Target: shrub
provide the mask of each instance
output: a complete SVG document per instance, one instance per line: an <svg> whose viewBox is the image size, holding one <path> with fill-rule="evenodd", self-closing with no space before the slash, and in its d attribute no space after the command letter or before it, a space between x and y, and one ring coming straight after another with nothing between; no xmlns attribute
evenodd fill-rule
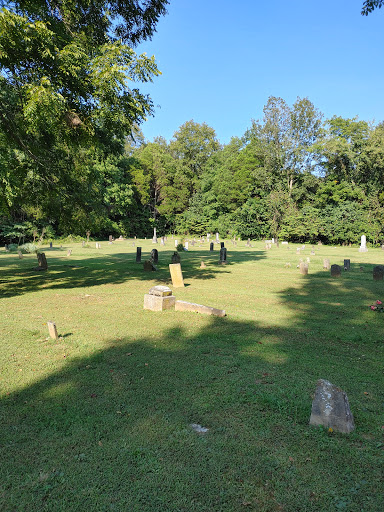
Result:
<svg viewBox="0 0 384 512"><path fill-rule="evenodd" d="M25 254L30 254L37 253L38 251L37 247L35 244L31 243L27 243L18 247L18 250Z"/></svg>
<svg viewBox="0 0 384 512"><path fill-rule="evenodd" d="M178 252L182 252L184 251L184 247L182 243L179 243L176 248L176 249Z"/></svg>

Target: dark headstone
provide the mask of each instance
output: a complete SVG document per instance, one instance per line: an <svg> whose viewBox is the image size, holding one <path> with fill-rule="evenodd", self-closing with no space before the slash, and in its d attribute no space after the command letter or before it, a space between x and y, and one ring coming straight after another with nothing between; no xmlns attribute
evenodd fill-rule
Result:
<svg viewBox="0 0 384 512"><path fill-rule="evenodd" d="M349 271L350 269L350 259L344 259L344 269L345 271Z"/></svg>
<svg viewBox="0 0 384 512"><path fill-rule="evenodd" d="M219 243L221 244L221 248L224 248L224 242Z"/></svg>
<svg viewBox="0 0 384 512"><path fill-rule="evenodd" d="M221 264L225 264L226 263L227 255L227 249L224 247L223 246L220 250L220 262Z"/></svg>
<svg viewBox="0 0 384 512"><path fill-rule="evenodd" d="M213 251L214 249L214 244L212 241L210 244L210 251Z"/></svg>
<svg viewBox="0 0 384 512"><path fill-rule="evenodd" d="M54 247L53 246L53 243L51 241L50 243L50 248Z"/></svg>
<svg viewBox="0 0 384 512"><path fill-rule="evenodd" d="M141 261L141 249L142 249L141 247L137 247L136 256L136 263L140 263Z"/></svg>
<svg viewBox="0 0 384 512"><path fill-rule="evenodd" d="M46 258L45 253L37 253L38 265L39 266L34 269L37 271L43 271L47 270L48 267Z"/></svg>
<svg viewBox="0 0 384 512"><path fill-rule="evenodd" d="M158 250L156 249L152 249L151 254L151 259L154 263L158 263Z"/></svg>
<svg viewBox="0 0 384 512"><path fill-rule="evenodd" d="M171 263L180 263L181 259L180 260L180 255L175 251L172 256L171 259Z"/></svg>
<svg viewBox="0 0 384 512"><path fill-rule="evenodd" d="M154 265L152 261L150 260L146 260L143 265L144 271L156 271L157 269Z"/></svg>
<svg viewBox="0 0 384 512"><path fill-rule="evenodd" d="M378 265L373 268L373 280L377 281L382 280L383 280L384 272L384 266L382 265Z"/></svg>
<svg viewBox="0 0 384 512"><path fill-rule="evenodd" d="M341 275L341 267L338 265L335 264L331 265L331 276L334 277L340 277Z"/></svg>
<svg viewBox="0 0 384 512"><path fill-rule="evenodd" d="M353 431L355 427L353 418L346 393L326 380L320 379L317 383L314 400L313 399L310 421L310 425L319 426L323 426L327 428L344 433L349 433Z"/></svg>

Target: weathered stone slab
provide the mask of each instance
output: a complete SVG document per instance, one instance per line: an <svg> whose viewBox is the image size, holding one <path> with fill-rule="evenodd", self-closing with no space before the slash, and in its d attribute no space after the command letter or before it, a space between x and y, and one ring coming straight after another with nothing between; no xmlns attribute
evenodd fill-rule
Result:
<svg viewBox="0 0 384 512"><path fill-rule="evenodd" d="M220 250L220 264L226 264L227 256L227 249L224 247L223 246Z"/></svg>
<svg viewBox="0 0 384 512"><path fill-rule="evenodd" d="M19 259L23 259L23 254L20 249L18 252L18 255Z"/></svg>
<svg viewBox="0 0 384 512"><path fill-rule="evenodd" d="M323 268L327 270L330 270L330 260L328 259L323 259Z"/></svg>
<svg viewBox="0 0 384 512"><path fill-rule="evenodd" d="M378 265L373 268L373 280L377 281L382 280L383 280L384 272L384 266L382 265Z"/></svg>
<svg viewBox="0 0 384 512"><path fill-rule="evenodd" d="M156 285L149 290L149 294L152 295L159 296L163 297L172 295L172 291L169 287L160 285Z"/></svg>
<svg viewBox="0 0 384 512"><path fill-rule="evenodd" d="M196 312L204 314L222 317L226 316L225 310L222 310L202 305L194 303L191 303L183 301L177 300L175 304L175 310L180 311L185 311Z"/></svg>
<svg viewBox="0 0 384 512"><path fill-rule="evenodd" d="M345 271L349 271L350 269L350 259L344 259L344 269Z"/></svg>
<svg viewBox="0 0 384 512"><path fill-rule="evenodd" d="M341 275L341 267L338 265L335 264L331 265L331 276L334 277L340 277Z"/></svg>
<svg viewBox="0 0 384 512"><path fill-rule="evenodd" d="M174 287L184 287L184 284L182 272L180 263L174 263L169 265L169 267L171 275L172 283Z"/></svg>
<svg viewBox="0 0 384 512"><path fill-rule="evenodd" d="M308 273L308 267L309 269L308 263L301 262L299 265L300 273L303 275L307 275Z"/></svg>
<svg viewBox="0 0 384 512"><path fill-rule="evenodd" d="M56 340L58 340L58 335L56 325L54 322L50 321L47 322L47 323L49 334L50 337Z"/></svg>
<svg viewBox="0 0 384 512"><path fill-rule="evenodd" d="M317 383L314 400L313 399L310 421L310 425L319 426L321 425L343 433L349 433L353 431L355 427L353 418L346 393L326 380L320 379Z"/></svg>
<svg viewBox="0 0 384 512"><path fill-rule="evenodd" d="M154 265L152 261L150 260L146 260L143 265L144 271L156 271L157 269Z"/></svg>
<svg viewBox="0 0 384 512"><path fill-rule="evenodd" d="M174 295L166 296L160 296L148 294L144 294L144 309L155 311L161 311L174 308L176 299Z"/></svg>
<svg viewBox="0 0 384 512"><path fill-rule="evenodd" d="M45 253L37 253L38 265L38 267L35 267L35 270L38 271L43 271L47 270L48 267L46 258Z"/></svg>

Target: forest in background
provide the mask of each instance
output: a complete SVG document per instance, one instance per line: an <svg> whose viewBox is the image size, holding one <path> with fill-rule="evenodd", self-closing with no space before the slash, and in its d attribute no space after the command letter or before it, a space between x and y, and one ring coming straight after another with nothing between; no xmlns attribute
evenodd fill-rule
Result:
<svg viewBox="0 0 384 512"><path fill-rule="evenodd" d="M137 89L138 84L150 81L159 74L154 58L136 54L133 47L153 34L157 21L166 11L167 0L127 0L122 7L120 0L89 2L19 0L15 2L4 1L0 20L0 240L5 243L30 241L42 233L46 239L71 235L85 236L88 230L94 238L113 236L136 237L151 236L155 226L159 235L172 232L184 235L197 235L218 231L222 237L260 238L273 237L297 242L358 243L362 233L372 245L384 242L384 124L335 116L327 121L308 98L300 98L292 105L277 97L268 97L262 120L252 120L246 133L224 145L217 139L214 128L191 120L179 127L170 142L161 137L146 141L139 127L153 112L153 101ZM382 2L365 2L363 15L380 6Z"/></svg>

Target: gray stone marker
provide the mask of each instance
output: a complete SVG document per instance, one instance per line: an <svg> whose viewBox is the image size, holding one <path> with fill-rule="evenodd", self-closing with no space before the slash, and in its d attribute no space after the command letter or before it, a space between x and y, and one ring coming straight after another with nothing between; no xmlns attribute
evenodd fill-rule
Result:
<svg viewBox="0 0 384 512"><path fill-rule="evenodd" d="M19 259L23 259L23 255L21 251L19 249L18 254Z"/></svg>
<svg viewBox="0 0 384 512"><path fill-rule="evenodd" d="M315 252L313 251L311 251L310 255L313 256L315 256Z"/></svg>
<svg viewBox="0 0 384 512"><path fill-rule="evenodd" d="M46 258L45 253L37 253L38 265L39 266L34 269L37 271L43 271L47 270L48 267Z"/></svg>
<svg viewBox="0 0 384 512"><path fill-rule="evenodd" d="M58 336L56 325L54 322L50 321L48 321L47 324L50 337L56 340L58 340L59 337Z"/></svg>
<svg viewBox="0 0 384 512"><path fill-rule="evenodd" d="M331 266L331 277L340 277L341 275L341 267L338 265L334 264L332 265Z"/></svg>
<svg viewBox="0 0 384 512"><path fill-rule="evenodd" d="M344 269L345 271L349 271L350 269L350 259L344 259Z"/></svg>
<svg viewBox="0 0 384 512"><path fill-rule="evenodd" d="M194 303L191 303L184 301L177 300L175 303L175 311L185 311L196 312L204 314L222 317L226 316L225 310L222 310L202 305Z"/></svg>
<svg viewBox="0 0 384 512"><path fill-rule="evenodd" d="M300 254L301 250L300 252L300 248L297 248L296 251L297 254Z"/></svg>
<svg viewBox="0 0 384 512"><path fill-rule="evenodd" d="M373 280L378 281L379 281L383 280L384 272L384 266L382 265L378 265L373 268Z"/></svg>
<svg viewBox="0 0 384 512"><path fill-rule="evenodd" d="M330 260L328 259L323 259L323 269L330 270Z"/></svg>
<svg viewBox="0 0 384 512"><path fill-rule="evenodd" d="M171 257L171 263L180 263L181 259L179 253L175 251Z"/></svg>
<svg viewBox="0 0 384 512"><path fill-rule="evenodd" d="M149 291L149 293L144 295L144 308L153 311L161 311L174 308L176 299L172 294L172 290L166 286L153 286Z"/></svg>
<svg viewBox="0 0 384 512"><path fill-rule="evenodd" d="M367 252L368 250L366 246L366 237L367 236L363 235L361 237L361 244L359 250L359 252Z"/></svg>
<svg viewBox="0 0 384 512"><path fill-rule="evenodd" d="M349 433L353 431L355 427L353 418L346 393L326 380L320 379L317 383L314 400L312 404L312 409L309 424L316 426L323 426L327 428L331 428L342 433Z"/></svg>
<svg viewBox="0 0 384 512"><path fill-rule="evenodd" d="M137 247L136 254L136 263L140 263L141 261L141 252L142 248L141 247Z"/></svg>
<svg viewBox="0 0 384 512"><path fill-rule="evenodd" d="M220 250L220 264L226 264L227 254L227 249L224 247L223 246Z"/></svg>
<svg viewBox="0 0 384 512"><path fill-rule="evenodd" d="M212 242L210 242L210 251L214 251L214 243Z"/></svg>
<svg viewBox="0 0 384 512"><path fill-rule="evenodd" d="M308 267L309 269L308 263L301 262L299 265L300 273L303 275L307 275L308 273Z"/></svg>
<svg viewBox="0 0 384 512"><path fill-rule="evenodd" d="M153 260L146 260L143 265L144 271L156 271L157 269L154 265L152 261Z"/></svg>
<svg viewBox="0 0 384 512"><path fill-rule="evenodd" d="M158 250L156 249L152 249L151 254L151 259L155 264L158 263Z"/></svg>

